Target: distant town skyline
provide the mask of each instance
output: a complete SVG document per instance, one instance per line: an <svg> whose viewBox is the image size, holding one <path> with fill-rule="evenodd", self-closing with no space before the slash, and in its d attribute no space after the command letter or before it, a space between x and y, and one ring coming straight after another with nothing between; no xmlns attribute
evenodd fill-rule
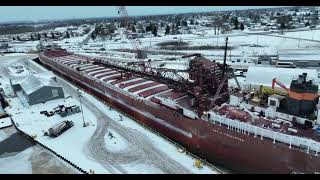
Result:
<svg viewBox="0 0 320 180"><path fill-rule="evenodd" d="M116 6L1 6L0 9L1 14L0 18L0 22L28 21L54 20L71 19L85 18L104 17L118 17ZM167 14L182 13L201 12L220 11L237 10L269 8L277 7L279 6L127 6L128 14L133 16L144 15L152 15Z"/></svg>

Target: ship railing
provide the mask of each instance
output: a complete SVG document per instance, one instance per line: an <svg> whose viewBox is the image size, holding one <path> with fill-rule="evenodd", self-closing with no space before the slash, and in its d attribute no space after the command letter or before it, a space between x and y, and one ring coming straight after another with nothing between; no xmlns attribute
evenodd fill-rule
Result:
<svg viewBox="0 0 320 180"><path fill-rule="evenodd" d="M267 138L271 140L275 143L279 142L287 144L289 148L292 148L292 146L305 150L306 153L309 153L314 152L315 155L318 155L320 148L320 143L314 140L292 135L281 133L283 132L278 132L268 129L256 126L236 120L230 119L210 111L210 115L209 122L222 126L222 125L227 126L227 129L236 131L236 132L249 135L251 134L255 137L259 136L262 141L264 139L262 138Z"/></svg>

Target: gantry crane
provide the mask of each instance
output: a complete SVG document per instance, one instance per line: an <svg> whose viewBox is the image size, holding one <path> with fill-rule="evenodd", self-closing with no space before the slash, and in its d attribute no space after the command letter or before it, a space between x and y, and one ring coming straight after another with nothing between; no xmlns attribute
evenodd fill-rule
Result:
<svg viewBox="0 0 320 180"><path fill-rule="evenodd" d="M145 50L140 47L139 41L138 37L130 39L129 39L132 45L133 49L136 53L136 57L141 63L142 59L147 59L147 54ZM123 18L125 29L124 33L128 38L128 20L129 18L128 13L125 6L119 6L117 7L118 11L118 14Z"/></svg>

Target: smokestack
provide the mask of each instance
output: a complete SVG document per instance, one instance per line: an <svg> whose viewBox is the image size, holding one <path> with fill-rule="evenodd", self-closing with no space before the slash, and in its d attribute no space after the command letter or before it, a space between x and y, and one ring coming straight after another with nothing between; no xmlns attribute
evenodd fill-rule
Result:
<svg viewBox="0 0 320 180"><path fill-rule="evenodd" d="M303 75L299 75L298 79L298 83L301 84L303 83Z"/></svg>
<svg viewBox="0 0 320 180"><path fill-rule="evenodd" d="M307 73L303 73L303 81L305 84L306 81Z"/></svg>

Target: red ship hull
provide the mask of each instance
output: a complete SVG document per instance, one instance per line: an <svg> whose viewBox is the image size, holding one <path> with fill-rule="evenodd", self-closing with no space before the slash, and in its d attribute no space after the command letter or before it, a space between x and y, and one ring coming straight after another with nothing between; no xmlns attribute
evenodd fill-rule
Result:
<svg viewBox="0 0 320 180"><path fill-rule="evenodd" d="M256 138L251 134L245 134L229 129L225 126L218 123L214 123L199 119L193 120L176 113L167 107L148 105L140 100L131 98L126 95L107 87L84 76L73 70L67 68L51 59L40 54L40 60L41 64L76 85L84 89L106 103L132 117L137 121L151 128L181 145L191 152L201 157L211 163L222 165L236 172L243 173L291 173L295 172L310 173L315 173L320 172L320 156L316 156L290 147L286 144L278 142L274 143L269 139L264 139Z"/></svg>

